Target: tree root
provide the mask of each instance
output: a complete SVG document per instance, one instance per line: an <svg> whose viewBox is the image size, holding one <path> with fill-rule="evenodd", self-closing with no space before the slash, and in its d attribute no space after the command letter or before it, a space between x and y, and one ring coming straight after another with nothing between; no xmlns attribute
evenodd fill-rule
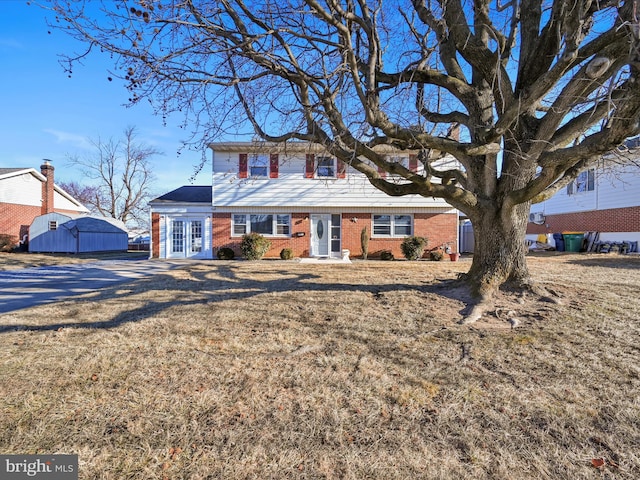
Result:
<svg viewBox="0 0 640 480"><path fill-rule="evenodd" d="M461 325L470 325L480 320L488 311L495 312L495 316L499 319L509 322L511 328L515 328L520 324L520 320L516 316L515 311L501 308L496 308L495 299L496 293L500 290L506 291L512 293L519 293L521 296L518 302L525 303L524 297L528 294L537 297L536 301L552 303L558 305L562 305L561 295L556 291L534 283L530 281L512 282L504 284L498 289L486 291L468 302L468 306L462 312L463 318L457 323Z"/></svg>

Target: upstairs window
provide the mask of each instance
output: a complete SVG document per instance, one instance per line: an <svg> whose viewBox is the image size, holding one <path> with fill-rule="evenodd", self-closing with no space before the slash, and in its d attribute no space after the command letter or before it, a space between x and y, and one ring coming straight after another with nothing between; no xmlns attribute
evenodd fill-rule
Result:
<svg viewBox="0 0 640 480"><path fill-rule="evenodd" d="M567 195L573 195L578 193L582 193L590 191L594 191L595 187L595 174L594 169L590 169L580 173L576 179L567 186Z"/></svg>
<svg viewBox="0 0 640 480"><path fill-rule="evenodd" d="M306 154L305 171L305 178L346 178L346 164L342 161L333 157L327 156L317 156L313 154Z"/></svg>
<svg viewBox="0 0 640 480"><path fill-rule="evenodd" d="M330 177L335 178L336 176L335 159L331 157L318 156L317 159L317 166L316 173L317 177Z"/></svg>
<svg viewBox="0 0 640 480"><path fill-rule="evenodd" d="M51 231L57 230L58 224L58 222L56 221L49 221L48 226L48 230Z"/></svg>
<svg viewBox="0 0 640 480"><path fill-rule="evenodd" d="M279 168L279 154L252 154L240 153L238 160L238 178L246 178L250 177L255 178L278 178Z"/></svg>
<svg viewBox="0 0 640 480"><path fill-rule="evenodd" d="M251 177L262 177L266 178L268 176L269 164L269 156L260 154L253 154L249 156L249 172Z"/></svg>

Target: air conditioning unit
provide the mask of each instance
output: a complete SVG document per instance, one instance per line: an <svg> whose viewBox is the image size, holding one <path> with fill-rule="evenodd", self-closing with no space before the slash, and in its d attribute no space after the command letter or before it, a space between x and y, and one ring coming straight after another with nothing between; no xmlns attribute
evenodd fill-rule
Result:
<svg viewBox="0 0 640 480"><path fill-rule="evenodd" d="M530 213L529 218L529 222L540 225L545 223L545 217L543 213L539 212L534 212L536 213Z"/></svg>

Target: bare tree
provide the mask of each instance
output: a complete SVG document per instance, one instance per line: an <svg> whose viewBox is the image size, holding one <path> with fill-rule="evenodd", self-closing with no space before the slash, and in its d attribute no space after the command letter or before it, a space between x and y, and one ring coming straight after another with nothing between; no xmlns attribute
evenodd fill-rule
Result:
<svg viewBox="0 0 640 480"><path fill-rule="evenodd" d="M263 140L317 142L367 176L373 185L390 195L418 195L444 198L471 218L476 234L475 256L466 280L484 300L505 283L534 290L526 263L524 237L530 205L551 196L606 153L639 132L640 0L512 0L503 4L500 0L303 0L135 1L121 5L105 1L100 14L86 10L83 2L53 1L53 8L63 29L89 46L88 51L67 58L69 68L95 48L114 56L118 75L128 80L133 102L152 98L160 114L184 111L208 140L248 121ZM420 150L425 173L418 174L376 153L376 145ZM461 167L439 170L432 163L444 154L455 156ZM405 180L397 184L379 173L379 169L401 176ZM468 319L478 319L483 301ZM446 134L460 127L460 138Z"/></svg>
<svg viewBox="0 0 640 480"><path fill-rule="evenodd" d="M97 211L93 205L95 203L95 199L97 195L97 187L89 185L84 185L76 181L70 181L68 182L60 182L59 186L86 207L93 213L97 213Z"/></svg>
<svg viewBox="0 0 640 480"><path fill-rule="evenodd" d="M90 141L96 152L83 157L77 156L70 157L70 163L81 168L83 175L91 184L86 186L79 186L79 190L72 184L66 185L75 191L90 210L103 216L114 218L129 224L144 225L148 223L146 207L151 197L150 188L154 179L150 162L152 157L161 153L153 147L137 141L135 127L128 127L124 130L122 139L104 141L100 138Z"/></svg>

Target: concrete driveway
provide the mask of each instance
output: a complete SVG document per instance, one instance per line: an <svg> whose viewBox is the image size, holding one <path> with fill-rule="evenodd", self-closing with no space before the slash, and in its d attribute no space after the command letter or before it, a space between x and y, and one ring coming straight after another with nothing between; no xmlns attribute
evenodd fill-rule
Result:
<svg viewBox="0 0 640 480"><path fill-rule="evenodd" d="M108 260L79 264L29 268L16 270L0 271L0 314L47 303L59 301L67 298L119 284L163 273L181 265L186 265L184 261L146 260Z"/></svg>

